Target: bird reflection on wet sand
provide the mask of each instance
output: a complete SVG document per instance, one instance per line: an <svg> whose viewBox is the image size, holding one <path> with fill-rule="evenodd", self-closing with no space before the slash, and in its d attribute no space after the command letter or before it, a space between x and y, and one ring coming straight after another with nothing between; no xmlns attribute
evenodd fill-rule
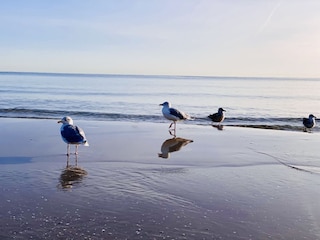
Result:
<svg viewBox="0 0 320 240"><path fill-rule="evenodd" d="M223 129L223 125L218 124L220 125L216 125L212 124L212 127L216 128L218 130L222 131Z"/></svg>
<svg viewBox="0 0 320 240"><path fill-rule="evenodd" d="M58 187L64 189L71 189L74 185L78 184L82 181L83 177L87 175L87 171L82 168L79 166L78 165L78 157L79 156L75 155L75 165L70 165L69 162L69 156L67 156L67 164L65 168L62 172L60 176L60 183Z"/></svg>
<svg viewBox="0 0 320 240"><path fill-rule="evenodd" d="M161 147L161 153L158 154L159 157L164 158L168 158L170 157L170 153L173 152L179 151L182 147L187 145L188 144L193 142L193 140L181 138L179 137L173 137L175 138L168 139L164 141Z"/></svg>

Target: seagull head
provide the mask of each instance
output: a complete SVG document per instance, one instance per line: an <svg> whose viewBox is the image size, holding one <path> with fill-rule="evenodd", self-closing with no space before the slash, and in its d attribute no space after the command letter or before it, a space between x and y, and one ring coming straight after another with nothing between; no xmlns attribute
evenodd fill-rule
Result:
<svg viewBox="0 0 320 240"><path fill-rule="evenodd" d="M227 111L222 108L219 108L218 111L220 113L224 113L222 112Z"/></svg>
<svg viewBox="0 0 320 240"><path fill-rule="evenodd" d="M316 119L316 117L312 114L310 114L309 117L309 119Z"/></svg>
<svg viewBox="0 0 320 240"><path fill-rule="evenodd" d="M59 119L58 123L67 124L73 125L73 121L71 117L67 116L63 117L60 121Z"/></svg>
<svg viewBox="0 0 320 240"><path fill-rule="evenodd" d="M170 102L167 102L167 101L159 105L165 107L170 108L171 106Z"/></svg>

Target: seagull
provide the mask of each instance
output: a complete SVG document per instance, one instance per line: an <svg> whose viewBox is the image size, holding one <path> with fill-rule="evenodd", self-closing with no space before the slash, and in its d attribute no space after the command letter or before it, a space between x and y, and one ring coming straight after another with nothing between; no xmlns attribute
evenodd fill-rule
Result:
<svg viewBox="0 0 320 240"><path fill-rule="evenodd" d="M212 114L208 116L213 122L219 122L220 125L221 121L222 123L225 117L224 112L227 111L222 108L219 108L217 113Z"/></svg>
<svg viewBox="0 0 320 240"><path fill-rule="evenodd" d="M80 127L76 126L73 125L73 121L71 117L67 116L59 120L58 123L62 123L62 125L60 129L61 136L63 141L68 144L67 145L67 156L69 156L70 152L70 144L76 145L75 148L75 153L77 156L78 152L78 145L82 144L85 146L89 146L89 145L84 132Z"/></svg>
<svg viewBox="0 0 320 240"><path fill-rule="evenodd" d="M165 102L159 105L162 106L163 106L162 111L164 117L169 120L174 121L170 124L169 129L174 123L174 132L176 128L176 122L179 121L189 119L190 121L191 117L187 114L174 108L171 108L171 106L170 102Z"/></svg>
<svg viewBox="0 0 320 240"><path fill-rule="evenodd" d="M312 114L311 115L310 113L309 118L303 118L303 125L304 125L306 129L310 129L314 127L315 127L316 123L315 121L316 117Z"/></svg>

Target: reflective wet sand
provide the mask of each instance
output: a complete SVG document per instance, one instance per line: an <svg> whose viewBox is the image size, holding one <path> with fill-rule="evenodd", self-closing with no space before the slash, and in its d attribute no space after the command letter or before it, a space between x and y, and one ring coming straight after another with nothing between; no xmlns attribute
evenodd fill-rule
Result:
<svg viewBox="0 0 320 240"><path fill-rule="evenodd" d="M1 130L0 184L0 223L2 227L0 239L108 239L308 239L316 239L320 237L320 210L318 206L320 198L320 166L319 157L320 135L316 133L292 132L224 127L221 132L211 126L202 126L178 125L176 141L168 132L167 124L78 121L85 129L91 147L79 147L79 156L71 155L68 159L65 153L65 144L60 140L59 126L52 120L0 119ZM158 157L162 150L167 154L167 158ZM182 140L189 140L183 144L174 145Z"/></svg>

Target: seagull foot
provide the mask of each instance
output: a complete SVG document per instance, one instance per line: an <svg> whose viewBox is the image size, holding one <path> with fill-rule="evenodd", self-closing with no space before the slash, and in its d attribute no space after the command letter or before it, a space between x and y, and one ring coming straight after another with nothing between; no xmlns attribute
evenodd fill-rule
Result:
<svg viewBox="0 0 320 240"><path fill-rule="evenodd" d="M175 137L176 137L176 133L175 129L170 129L169 132L169 134Z"/></svg>

